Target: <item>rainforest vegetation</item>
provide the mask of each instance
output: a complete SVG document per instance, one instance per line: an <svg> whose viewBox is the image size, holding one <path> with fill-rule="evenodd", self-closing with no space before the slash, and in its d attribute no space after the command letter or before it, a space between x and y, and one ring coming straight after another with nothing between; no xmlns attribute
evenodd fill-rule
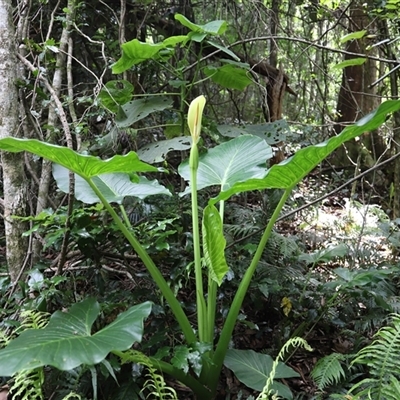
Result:
<svg viewBox="0 0 400 400"><path fill-rule="evenodd" d="M258 399L400 399L400 77L400 1L266 0L196 1L103 0L0 0L0 144L1 158L0 211L0 400L14 400Z"/></svg>

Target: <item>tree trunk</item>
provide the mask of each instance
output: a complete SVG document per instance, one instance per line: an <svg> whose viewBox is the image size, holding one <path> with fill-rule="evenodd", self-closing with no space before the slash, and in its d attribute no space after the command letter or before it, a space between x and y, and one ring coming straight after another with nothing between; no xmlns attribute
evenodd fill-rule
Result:
<svg viewBox="0 0 400 400"><path fill-rule="evenodd" d="M393 186L392 197L389 201L389 206L392 212L390 217L393 219L400 218L400 158L397 158L392 166L389 167L387 171L388 179L389 184ZM399 153L400 149L400 112L398 111L393 114L393 125L392 140L390 141L391 151L392 155ZM390 94L393 99L399 98L399 88L400 74L399 70L395 70L389 75L390 87ZM389 30L388 24L386 19L379 20L379 29L382 40L389 38L391 33ZM397 56L395 49L393 48L393 44L387 43L385 45L385 54L388 59L396 60Z"/></svg>
<svg viewBox="0 0 400 400"><path fill-rule="evenodd" d="M336 133L340 133L343 128L348 125L353 123L377 107L381 99L377 96L375 88L370 88L371 83L375 82L377 75L377 65L375 60L367 59L364 64L349 66L343 69L342 82L338 97L337 108L338 116L335 127ZM361 139L361 146L359 141L350 141L336 152L334 158L334 162L338 165L343 165L348 164L349 160L355 164L362 153L362 158L361 163L368 166L384 151L384 145L382 139L376 132L364 135ZM371 23L364 5L359 1L355 1L350 10L349 25L348 29L349 33L356 32L366 29L372 29ZM346 51L361 54L367 54L367 39L361 38L362 39L351 40L347 42ZM346 54L344 60L350 60L357 57Z"/></svg>
<svg viewBox="0 0 400 400"><path fill-rule="evenodd" d="M23 237L22 233L27 230L27 225L12 216L26 216L27 183L24 171L24 158L23 153L9 153L3 152L1 156L3 180L4 208L4 217L6 241L6 253L8 269L12 282L16 282L21 277L27 253L27 238ZM13 136L18 136L19 117L18 112L18 94L16 85L17 73L15 66L17 66L14 27L12 21L12 8L10 0L0 0L0 120L0 137Z"/></svg>

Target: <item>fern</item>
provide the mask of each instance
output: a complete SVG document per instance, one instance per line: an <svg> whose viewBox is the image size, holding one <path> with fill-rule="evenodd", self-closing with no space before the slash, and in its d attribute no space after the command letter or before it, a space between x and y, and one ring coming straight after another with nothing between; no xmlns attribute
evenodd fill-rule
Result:
<svg viewBox="0 0 400 400"><path fill-rule="evenodd" d="M10 339L6 334L4 331L0 331L0 348L4 347L9 343Z"/></svg>
<svg viewBox="0 0 400 400"><path fill-rule="evenodd" d="M72 392L70 393L61 400L66 400L73 399L82 400L81 396L79 394Z"/></svg>
<svg viewBox="0 0 400 400"><path fill-rule="evenodd" d="M276 232L272 232L269 240L267 246L268 251L273 253L274 260L282 258L285 259L289 259L297 256L300 252L299 246L296 241L291 238L286 237Z"/></svg>
<svg viewBox="0 0 400 400"><path fill-rule="evenodd" d="M363 380L355 385L350 389L350 393L360 390L352 399L358 399L366 396L375 400L396 400L400 399L400 384L398 380L400 376L400 315L392 314L392 326L388 326L384 327L378 331L372 344L364 348L357 354L355 359L352 361L352 365L357 364L368 365L370 377Z"/></svg>
<svg viewBox="0 0 400 400"><path fill-rule="evenodd" d="M224 224L224 226L225 232L231 236L233 240L240 239L248 236L252 234L257 231L257 227L252 223L250 224L242 224L238 225L234 224Z"/></svg>
<svg viewBox="0 0 400 400"><path fill-rule="evenodd" d="M337 384L341 379L345 377L345 373L342 367L341 362L346 360L347 357L345 355L337 353L333 353L324 357L318 361L311 372L311 376L317 385L319 390L322 390L326 387L333 384Z"/></svg>
<svg viewBox="0 0 400 400"><path fill-rule="evenodd" d="M21 320L22 318L21 324L17 331L17 332L22 331L28 329L44 329L47 324L49 319L50 313L42 312L34 310L25 310L21 312Z"/></svg>
<svg viewBox="0 0 400 400"><path fill-rule="evenodd" d="M390 377L390 382L382 388L382 397L386 399L400 399L400 383L398 379L393 376Z"/></svg>
<svg viewBox="0 0 400 400"><path fill-rule="evenodd" d="M312 351L312 349L305 340L299 337L295 337L288 340L282 348L274 361L272 365L271 371L268 378L266 383L262 391L259 395L256 400L267 400L271 395L273 400L279 398L277 393L274 394L272 388L271 388L276 374L276 370L280 361L281 361L286 353L289 349L289 348L293 346L298 347L304 347L307 351Z"/></svg>
<svg viewBox="0 0 400 400"><path fill-rule="evenodd" d="M151 361L147 356L142 353L138 351L132 350L125 352L121 355L121 359L122 363L130 362L134 362L141 365L145 366L149 372L146 375L147 380L145 381L144 386L140 393L142 393L147 390L151 392L146 396L146 399L174 400L178 400L177 395L174 389L166 385L163 376L157 372L153 365Z"/></svg>
<svg viewBox="0 0 400 400"><path fill-rule="evenodd" d="M14 376L14 380L10 388L10 392L13 396L13 398L18 398L21 400L43 400L44 398L42 388L44 381L44 375L43 368L38 368L32 370L26 371L22 371Z"/></svg>
<svg viewBox="0 0 400 400"><path fill-rule="evenodd" d="M42 390L44 379L44 373L43 368L37 368L37 369L21 371L15 375L14 375L12 384L10 386L10 393L12 393L14 398L19 398L22 400L43 400L44 398ZM50 314L33 310L26 310L21 312L21 325L17 330L17 334L21 331L28 329L42 329L47 325ZM2 342L6 339L2 338Z"/></svg>
<svg viewBox="0 0 400 400"><path fill-rule="evenodd" d="M144 392L144 390L150 390L150 393L146 397L146 399L150 398L151 399L162 399L166 400L168 399L173 400L177 400L177 395L174 389L167 386L164 380L162 375L158 374L156 370L152 366L147 366L149 373L145 376L149 378L145 381L144 386L141 392Z"/></svg>

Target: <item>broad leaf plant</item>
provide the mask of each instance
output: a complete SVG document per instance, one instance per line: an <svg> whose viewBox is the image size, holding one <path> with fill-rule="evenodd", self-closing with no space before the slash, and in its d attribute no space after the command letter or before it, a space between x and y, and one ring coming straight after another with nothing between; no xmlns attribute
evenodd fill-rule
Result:
<svg viewBox="0 0 400 400"><path fill-rule="evenodd" d="M140 161L134 152L121 156L117 155L107 160L78 153L66 148L30 139L0 138L0 150L12 152L28 151L72 171L86 183L108 211L121 231L139 256L173 312L188 346L199 342L209 344L210 348L203 362L201 373L196 377L179 369L167 362L151 358L155 367L173 376L192 389L198 398L213 398L216 393L219 377L242 303L277 218L294 187L328 155L346 141L378 128L390 113L400 110L400 100L387 100L376 110L328 141L299 150L294 156L267 169L264 161L271 156L271 149L262 139L249 135L244 135L216 147L200 157L197 146L201 131L201 119L206 99L201 96L192 101L189 108L188 121L192 142L189 161L180 166L179 171L184 178L189 180L192 203L192 213L197 314L197 326L192 325L182 306L159 269L129 227L129 222L121 218L110 202L120 202L120 196L108 200L102 190L104 185L108 185L111 192L114 186L107 183L114 174L117 182L121 181L121 175L160 171L155 167ZM53 315L47 328L43 330L24 332L0 352L0 376L10 376L21 370L50 365L66 370L84 363L98 363L111 352L121 356L136 341L141 339L141 329L136 328L138 334L133 334L132 326L141 327L142 322L150 313L149 305L145 303L127 311L114 323L92 336L90 330L98 311L95 302L85 302L72 308L70 314L63 315L60 311ZM225 240L223 232L224 203L233 195L249 191L269 188L283 189L283 194L262 236L252 261L245 273L234 297L217 343L214 344L215 319L218 288L229 270L224 254ZM197 202L197 191L208 186L217 186L220 192L208 201L208 205L204 208L200 230ZM146 181L137 179L137 185L144 185ZM125 338L119 343L114 342L116 337ZM129 180L128 186L135 184Z"/></svg>

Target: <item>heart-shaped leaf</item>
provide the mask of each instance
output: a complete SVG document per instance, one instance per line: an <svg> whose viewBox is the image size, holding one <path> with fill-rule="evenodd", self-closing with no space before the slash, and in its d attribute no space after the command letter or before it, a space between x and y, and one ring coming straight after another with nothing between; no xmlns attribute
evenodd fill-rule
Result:
<svg viewBox="0 0 400 400"><path fill-rule="evenodd" d="M112 74L119 74L129 69L134 65L139 64L150 59L156 59L164 49L168 49L188 40L188 36L183 35L166 38L163 42L154 44L152 43L142 42L136 39L134 39L121 45L122 53L121 57L112 67ZM167 52L169 56L172 56L174 50Z"/></svg>
<svg viewBox="0 0 400 400"><path fill-rule="evenodd" d="M134 88L132 84L125 80L116 80L107 82L104 88L100 92L98 96L102 105L106 108L115 113L118 111L118 105L123 105L131 100Z"/></svg>
<svg viewBox="0 0 400 400"><path fill-rule="evenodd" d="M296 152L294 156L282 162L271 167L266 175L263 179L257 179L243 180L235 184L228 189L223 189L219 196L209 201L212 203L227 199L235 194L247 191L274 188L289 189L293 187L318 165L323 160L341 145L347 141L361 135L366 132L373 131L383 124L388 114L400 110L400 100L388 100L380 105L377 109L365 116L354 124L345 128L341 134L337 135L322 143L304 148Z"/></svg>
<svg viewBox="0 0 400 400"><path fill-rule="evenodd" d="M133 184L128 174L115 173L113 174L104 174L91 178L94 183L109 203L115 202L121 204L125 197L130 196L136 197L142 199L150 195L155 195L159 194L172 195L169 191L155 180L151 181L144 177L139 177L139 182ZM85 180L79 176L75 174L75 195L76 199L87 204L99 203L100 200ZM60 190L66 193L69 193L69 172L66 168L54 163L53 170L53 175Z"/></svg>
<svg viewBox="0 0 400 400"><path fill-rule="evenodd" d="M227 368L231 369L239 380L247 386L258 391L262 391L270 374L273 363L273 359L269 355L257 353L252 350L245 350L229 349L224 360L224 364ZM301 376L291 368L280 362L276 370L275 379L296 377ZM292 395L288 387L277 382L273 382L272 389L279 392L279 395L286 399L291 399Z"/></svg>
<svg viewBox="0 0 400 400"><path fill-rule="evenodd" d="M165 47L162 43L155 44L153 43L141 42L136 39L134 39L121 45L122 51L122 55L120 59L112 66L112 70L113 74L119 74L127 70L133 66L156 56L159 51Z"/></svg>
<svg viewBox="0 0 400 400"><path fill-rule="evenodd" d="M214 82L226 88L232 89L243 90L252 82L248 75L248 71L244 70L245 69L235 67L234 65L227 64L220 67L216 67L212 66L204 68L204 73Z"/></svg>
<svg viewBox="0 0 400 400"><path fill-rule="evenodd" d="M32 369L47 365L53 366L61 370L70 370L82 364L93 365L101 362L112 351L123 351L131 347L133 343L142 341L143 321L150 314L152 305L149 301L132 307L118 316L116 320L104 328L92 335L91 334L92 325L100 313L100 306L95 299L91 298L72 306L69 312L56 311L51 317L47 326L42 329L30 329L23 332L0 351L0 376L11 376L19 371Z"/></svg>
<svg viewBox="0 0 400 400"><path fill-rule="evenodd" d="M80 154L68 148L46 143L33 139L20 139L8 137L0 140L0 149L11 152L16 152L27 151L49 160L55 163L59 164L84 178L90 178L102 174L119 172L123 173L144 172L155 172L159 171L157 168L140 161L136 153L131 152L123 156L117 155L107 160L103 160L97 157Z"/></svg>
<svg viewBox="0 0 400 400"><path fill-rule="evenodd" d="M197 188L201 189L209 186L216 185L220 186L222 191L229 190L236 182L243 182L253 178L259 178L264 177L267 171L266 164L266 160L272 157L272 149L265 141L255 136L248 135L244 135L217 146L211 149L199 159L199 167L197 173ZM179 166L179 173L187 182L190 178L190 172L188 160ZM185 190L185 194L189 192L189 190Z"/></svg>

